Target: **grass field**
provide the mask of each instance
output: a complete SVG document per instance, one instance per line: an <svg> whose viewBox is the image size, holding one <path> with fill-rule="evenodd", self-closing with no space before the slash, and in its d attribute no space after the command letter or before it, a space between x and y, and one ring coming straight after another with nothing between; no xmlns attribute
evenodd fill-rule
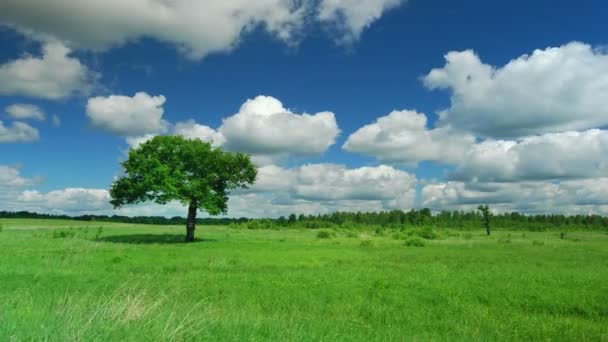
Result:
<svg viewBox="0 0 608 342"><path fill-rule="evenodd" d="M424 247L405 246L403 241L369 232L340 230L331 238L318 238L315 230L238 230L227 227L198 227L197 236L200 240L191 244L182 244L184 227L135 225L51 220L0 220L4 228L0 235L0 341L43 340L60 341L79 340L148 341L152 340L295 341L510 340L575 340L608 341L608 235L604 233L574 233L561 240L558 232L516 232L496 231L488 239L482 231L441 233L443 238L426 242Z"/></svg>

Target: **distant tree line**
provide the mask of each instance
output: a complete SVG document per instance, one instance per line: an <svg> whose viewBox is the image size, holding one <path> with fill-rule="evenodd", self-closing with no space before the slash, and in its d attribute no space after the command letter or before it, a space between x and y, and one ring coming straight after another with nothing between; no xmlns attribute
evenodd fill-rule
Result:
<svg viewBox="0 0 608 342"><path fill-rule="evenodd" d="M356 228L375 228L379 227L390 228L403 228L414 227L447 228L469 230L478 229L488 224L482 213L475 211L444 211L434 214L427 208L417 210L403 211L399 210L376 212L335 212L330 214L314 215L298 215L292 214L286 217L280 217L276 219L258 219L235 223L251 229L276 228L286 227L317 228L347 227ZM553 229L575 229L608 230L608 217L596 215L575 215L571 216L555 214L547 215L526 215L521 213L514 212L510 213L491 214L492 229L515 229L538 231Z"/></svg>
<svg viewBox="0 0 608 342"><path fill-rule="evenodd" d="M185 225L187 221L187 218L177 216L170 218L159 216L137 216L133 217L114 215L110 216L104 215L85 215L75 216L48 214L42 214L25 211L12 212L4 211L0 211L0 218L18 218L41 219L66 219L82 221L113 222L141 224L174 225ZM197 224L206 225L227 225L233 223L240 223L250 221L246 218L215 218L210 217L206 218L197 218Z"/></svg>
<svg viewBox="0 0 608 342"><path fill-rule="evenodd" d="M421 227L462 229L467 230L480 229L483 224L483 214L477 211L444 211L434 214L427 208L417 210L403 211L399 210L376 212L335 212L330 214L310 215L299 215L293 214L274 219L222 218L197 218L197 224L204 225L230 225L253 229L306 228L310 229L339 227L358 228L373 228L377 227L394 228ZM526 215L521 213L514 212L510 213L491 214L492 229L515 229L538 231L557 229L562 230L569 229L608 230L608 217L596 215L562 215L558 214L542 215ZM143 216L131 217L123 216L89 215L73 216L31 213L26 211L14 212L0 211L0 218L32 218L55 219L71 219L85 221L136 223L167 225L182 225L186 224L186 218L177 216L170 218L155 216Z"/></svg>

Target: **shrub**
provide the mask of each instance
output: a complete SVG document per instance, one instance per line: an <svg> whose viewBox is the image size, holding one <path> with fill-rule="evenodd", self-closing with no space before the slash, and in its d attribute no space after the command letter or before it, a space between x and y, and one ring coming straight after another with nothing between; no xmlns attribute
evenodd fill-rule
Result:
<svg viewBox="0 0 608 342"><path fill-rule="evenodd" d="M535 246L543 246L544 244L544 242L543 241L535 240L531 243Z"/></svg>
<svg viewBox="0 0 608 342"><path fill-rule="evenodd" d="M422 228L418 236L424 238L422 239L432 240L437 239L439 236L432 228L428 227L426 228Z"/></svg>
<svg viewBox="0 0 608 342"><path fill-rule="evenodd" d="M385 232L384 228L380 227L377 227L374 231L375 235L378 236L384 236L386 235Z"/></svg>
<svg viewBox="0 0 608 342"><path fill-rule="evenodd" d="M429 240L433 240L438 238L440 236L430 227L426 227L422 228L408 229L404 231L405 236L410 237L418 237Z"/></svg>
<svg viewBox="0 0 608 342"><path fill-rule="evenodd" d="M332 237L332 233L328 231L324 230L320 230L317 234L317 238L322 239L328 239Z"/></svg>
<svg viewBox="0 0 608 342"><path fill-rule="evenodd" d="M402 240L406 238L406 235L404 233L398 232L396 232L391 235L393 239L398 240Z"/></svg>
<svg viewBox="0 0 608 342"><path fill-rule="evenodd" d="M463 237L465 240L469 240L473 238L473 234L469 233L465 233L464 235L463 233Z"/></svg>
<svg viewBox="0 0 608 342"><path fill-rule="evenodd" d="M357 236L357 234L353 232L348 230L349 231L345 231L345 236L348 238L356 238Z"/></svg>
<svg viewBox="0 0 608 342"><path fill-rule="evenodd" d="M404 243L405 246L414 247L421 247L425 246L425 241L421 237L415 236L410 236L412 237L407 238Z"/></svg>
<svg viewBox="0 0 608 342"><path fill-rule="evenodd" d="M360 244L361 247L373 247L374 244L372 240L370 239L365 239L361 241Z"/></svg>

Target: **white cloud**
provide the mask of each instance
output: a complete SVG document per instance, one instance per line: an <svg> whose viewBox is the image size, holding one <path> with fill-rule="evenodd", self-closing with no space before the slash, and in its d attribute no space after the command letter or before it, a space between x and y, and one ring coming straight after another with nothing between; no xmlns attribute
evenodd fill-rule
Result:
<svg viewBox="0 0 608 342"><path fill-rule="evenodd" d="M258 180L251 189L234 191L230 196L228 216L275 217L292 213L324 213L338 210L371 211L394 209L408 209L414 206L417 180L415 176L388 166L366 167L350 169L342 165L328 164L312 164L289 169L271 165L260 168ZM87 213L99 214L185 216L186 210L181 204L174 202L162 206L149 202L114 210L109 203L110 196L106 189L66 188L43 193L36 190L29 190L11 193L9 198L0 196L0 204L8 210L25 210L76 215ZM17 169L8 167L0 168L0 189L5 184L15 189L20 187L34 185L34 181L21 177Z"/></svg>
<svg viewBox="0 0 608 342"><path fill-rule="evenodd" d="M444 163L454 163L471 147L475 140L472 135L463 133L455 133L446 127L431 129L427 129L427 119L424 114L413 111L405 110L401 111L394 111L386 116L378 118L375 123L364 126L349 136L343 146L345 150L375 157L382 161L406 164L413 164L424 160L437 161Z"/></svg>
<svg viewBox="0 0 608 342"><path fill-rule="evenodd" d="M330 112L322 112L314 114L296 114L285 108L279 100L268 96L259 96L245 102L237 113L225 119L219 131L226 140L225 147L231 150L263 155L287 154L306 155L318 155L324 153L335 141L340 132L334 114Z"/></svg>
<svg viewBox="0 0 608 342"><path fill-rule="evenodd" d="M578 178L591 178L600 177L608 174L608 131L604 130L593 129L581 132L572 132L554 133L524 138L519 140L501 140L497 141L489 140L472 146L466 153L462 154L457 169L450 177L460 180L501 181L540 180Z"/></svg>
<svg viewBox="0 0 608 342"><path fill-rule="evenodd" d="M36 97L48 99L58 99L65 98L75 93L88 91L91 84L97 76L91 72L77 58L69 57L70 51L65 45L58 42L47 42L42 45L43 57L25 56L19 59L0 65L0 95L18 95Z"/></svg>
<svg viewBox="0 0 608 342"><path fill-rule="evenodd" d="M441 122L456 128L475 132L481 136L504 138L600 127L608 124L608 97L598 95L608 93L608 55L585 44L574 42L560 47L534 51L532 55L524 55L499 68L483 63L473 51L451 52L445 56L446 62L444 67L432 70L424 79L425 85L431 89L450 89L452 94L451 107L441 113Z"/></svg>
<svg viewBox="0 0 608 342"><path fill-rule="evenodd" d="M107 209L111 208L109 201L110 197L108 191L103 189L68 188L57 190L46 193L41 193L35 190L27 190L22 192L16 199L16 203L22 206L23 210L31 210L41 212L87 212Z"/></svg>
<svg viewBox="0 0 608 342"><path fill-rule="evenodd" d="M347 151L373 156L384 162L401 163L415 163L421 161L434 161L456 166L455 170L449 174L451 180L471 180L501 182L582 178L593 178L608 174L608 130L593 129L580 132L572 131L557 133L550 133L513 140L499 140L487 139L478 143L471 134L444 127L431 129L426 128L426 115L411 111L394 111L387 116L379 118L375 123L362 127L349 137L343 147Z"/></svg>
<svg viewBox="0 0 608 342"><path fill-rule="evenodd" d="M26 178L22 176L19 168L14 166L0 165L0 189L16 188L28 186L36 184L39 181L35 178Z"/></svg>
<svg viewBox="0 0 608 342"><path fill-rule="evenodd" d="M341 33L339 39L341 42L348 43L358 39L362 32L374 22L380 18L385 12L398 6L406 2L404 0L322 0L319 5L317 16L320 21L334 25Z"/></svg>
<svg viewBox="0 0 608 342"><path fill-rule="evenodd" d="M14 105L7 106L5 110L10 117L14 119L21 120L25 120L29 119L41 121L45 121L46 117L43 111L37 106L29 104L12 104Z"/></svg>
<svg viewBox="0 0 608 342"><path fill-rule="evenodd" d="M181 135L189 139L199 139L207 142L211 142L215 146L220 146L225 143L225 139L223 135L215 130L207 126L198 124L193 120L191 119L184 122L180 122L176 123L172 130L173 134L177 135Z"/></svg>
<svg viewBox="0 0 608 342"><path fill-rule="evenodd" d="M159 102L152 105L141 105L141 102L151 103L151 98L144 93L139 93L134 97L143 96L146 101L136 101L132 98L121 96L113 96L109 98L103 98L92 106L94 110L90 110L91 99L87 108L87 113L93 120L94 125L127 137L127 143L132 147L136 147L155 136L154 130L141 125L142 119L134 118L146 116L152 106L158 112L152 118L156 124L152 125L158 131L175 135L182 135L187 138L198 138L231 151L250 153L256 165L267 165L279 162L292 155L309 156L322 154L334 143L340 131L333 113L323 112L312 115L308 114L296 114L283 107L281 101L269 96L258 96L245 102L241 107L238 113L223 119L223 123L217 130L198 123L192 119L171 125L161 119L164 97L153 98ZM118 98L130 105L112 106L116 100L111 98ZM129 117L123 114L128 111L138 113Z"/></svg>
<svg viewBox="0 0 608 342"><path fill-rule="evenodd" d="M322 203L331 206L357 205L383 208L387 209L394 208L411 208L414 204L417 180L415 176L389 166L365 167L350 169L343 165L331 164L309 164L294 168L287 169L272 165L259 168L258 179L249 191L259 193L272 193L274 200L284 203L310 203Z"/></svg>
<svg viewBox="0 0 608 342"><path fill-rule="evenodd" d="M5 126L1 120L0 122L0 143L21 142L29 142L34 141L39 139L39 133L37 129L23 122L16 121L11 124L11 126Z"/></svg>
<svg viewBox="0 0 608 342"><path fill-rule="evenodd" d="M380 17L385 10L396 6L403 1L395 0L376 1L372 0L357 1L335 0L323 0L320 5L317 0L294 1L290 0L207 0L203 1L189 0L160 1L154 0L124 0L120 1L92 0L84 2L76 2L69 0L55 0L50 4L44 0L3 0L0 4L0 22L36 38L55 37L69 42L77 47L98 50L102 50L144 37L149 37L173 44L190 58L201 58L211 53L231 50L238 44L242 36L260 27L273 36L290 44L296 42L303 26L318 21L337 24L342 30L341 34L351 37L358 37L362 30Z"/></svg>
<svg viewBox="0 0 608 342"><path fill-rule="evenodd" d="M517 211L527 213L556 213L579 214L608 214L608 199L605 195L608 190L608 178L602 178L579 180L571 180L554 183L542 181L535 181L508 183L461 182L457 181L444 182L427 184L422 191L422 205L428 207L439 210L454 209L475 209L477 205L484 203L488 204L497 212Z"/></svg>
<svg viewBox="0 0 608 342"><path fill-rule="evenodd" d="M138 92L133 97L118 95L113 95L106 97L95 97L89 99L86 108L86 114L91 120L93 126L106 131L127 137L132 137L155 133L162 133L166 131L168 127L168 123L162 119L164 112L163 104L165 103L165 97L161 95L157 96L151 96L144 92Z"/></svg>

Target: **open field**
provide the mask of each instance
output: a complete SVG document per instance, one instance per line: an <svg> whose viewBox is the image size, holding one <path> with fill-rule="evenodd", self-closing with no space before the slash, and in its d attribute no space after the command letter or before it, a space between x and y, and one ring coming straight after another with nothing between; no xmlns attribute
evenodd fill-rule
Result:
<svg viewBox="0 0 608 342"><path fill-rule="evenodd" d="M576 232L561 240L558 232L519 232L496 231L489 239L481 232L440 231L441 239L425 241L425 247L405 246L403 240L394 239L388 230L384 235L354 230L327 231L336 236L323 239L317 237L318 230L254 230L201 226L197 230L198 242L183 244L184 227L66 221L3 219L0 223L4 228L0 235L0 341L23 340L224 340L323 341L466 340L578 340L608 341L608 235L604 232Z"/></svg>

